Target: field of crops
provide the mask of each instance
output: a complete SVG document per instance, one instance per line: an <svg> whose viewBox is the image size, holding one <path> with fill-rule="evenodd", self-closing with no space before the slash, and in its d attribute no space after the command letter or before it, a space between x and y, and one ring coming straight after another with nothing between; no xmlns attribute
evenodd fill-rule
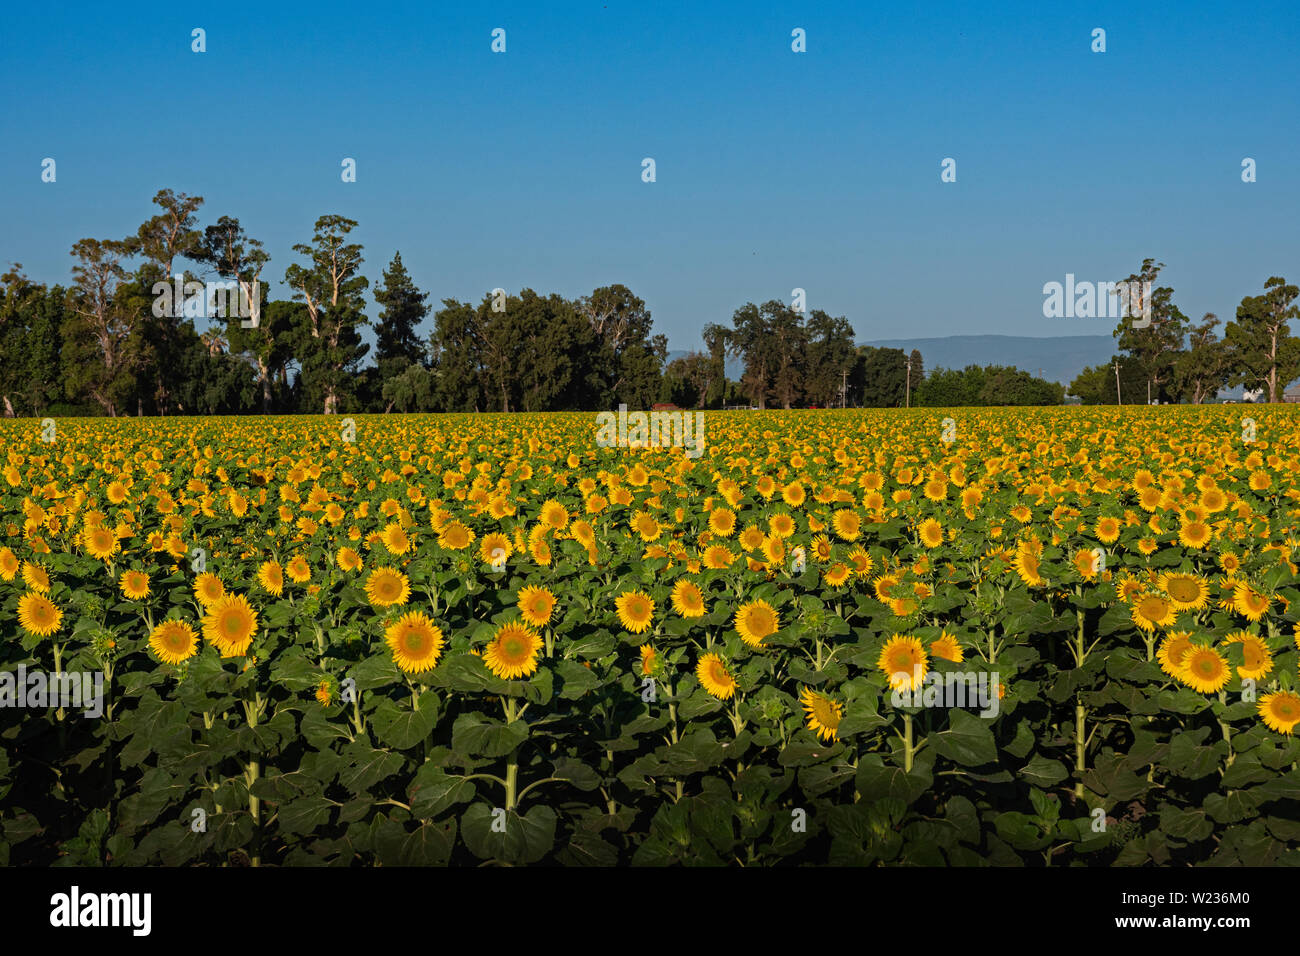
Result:
<svg viewBox="0 0 1300 956"><path fill-rule="evenodd" d="M704 453L598 445L594 414L0 421L0 668L13 673L0 684L0 863L121 865L708 864L1112 865L1300 863L1297 535L1300 418L1295 407L1212 407L707 413ZM59 675L102 674L102 701L33 707Z"/></svg>

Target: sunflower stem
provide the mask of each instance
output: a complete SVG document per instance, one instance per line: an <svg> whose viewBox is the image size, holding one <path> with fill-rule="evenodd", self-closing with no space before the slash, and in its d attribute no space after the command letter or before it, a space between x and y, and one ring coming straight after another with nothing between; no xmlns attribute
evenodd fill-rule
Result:
<svg viewBox="0 0 1300 956"><path fill-rule="evenodd" d="M913 746L913 727L911 714L904 712L904 768L906 773L910 773L913 766L914 751Z"/></svg>
<svg viewBox="0 0 1300 956"><path fill-rule="evenodd" d="M507 763L505 783L505 809L510 812L515 808L517 801L517 786L518 764L516 760L512 759Z"/></svg>

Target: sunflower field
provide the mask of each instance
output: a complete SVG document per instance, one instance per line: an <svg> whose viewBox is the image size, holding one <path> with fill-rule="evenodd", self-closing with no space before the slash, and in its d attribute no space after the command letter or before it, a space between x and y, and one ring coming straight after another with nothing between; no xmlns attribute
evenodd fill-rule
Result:
<svg viewBox="0 0 1300 956"><path fill-rule="evenodd" d="M556 414L0 421L0 468L0 863L31 865L1007 865L1280 864L1300 862L1297 527L1300 510L1300 408L1206 407L709 412L704 451L598 446L593 414ZM102 707L24 705L16 675L101 675Z"/></svg>

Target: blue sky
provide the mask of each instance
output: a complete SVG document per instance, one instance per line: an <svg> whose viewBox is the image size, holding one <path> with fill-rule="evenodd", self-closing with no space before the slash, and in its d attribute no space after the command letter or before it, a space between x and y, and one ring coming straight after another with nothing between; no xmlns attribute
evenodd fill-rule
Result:
<svg viewBox="0 0 1300 956"><path fill-rule="evenodd" d="M1110 334L1113 320L1043 318L1045 281L1120 279L1154 256L1184 313L1231 318L1242 295L1261 293L1270 274L1300 282L1300 86L1295 77L1300 5L1292 3L636 3L592 3L30 4L9 5L0 45L0 265L18 260L36 280L68 282L71 246L79 237L122 238L156 211L149 200L160 187L205 196L201 223L232 214L266 244L277 284L322 213L356 218L372 287L396 249L430 299L477 299L494 286L578 295L621 281L645 299L674 350L699 347L699 329L742 306L806 289L808 306L850 318L860 340L956 334ZM41 183L42 158L57 159L57 183ZM207 30L207 53L190 52L192 28ZM342 158L357 159L357 183L340 181ZM939 181L944 157L957 159L957 182ZM1258 182L1241 182L1242 158L1256 159ZM507 53L490 52L494 27L506 29ZM807 30L807 53L791 52L793 28ZM657 182L641 182L642 158L656 159ZM1091 52L1093 28L1106 29L1106 53Z"/></svg>

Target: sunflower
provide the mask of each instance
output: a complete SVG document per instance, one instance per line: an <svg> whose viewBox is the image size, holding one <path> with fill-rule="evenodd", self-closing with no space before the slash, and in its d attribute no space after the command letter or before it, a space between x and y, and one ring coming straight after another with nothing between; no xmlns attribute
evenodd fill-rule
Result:
<svg viewBox="0 0 1300 956"><path fill-rule="evenodd" d="M390 567L380 567L372 571L366 579L364 588L370 604L377 607L386 607L406 604L410 594L409 580L402 572Z"/></svg>
<svg viewBox="0 0 1300 956"><path fill-rule="evenodd" d="M1236 583L1233 589L1232 602L1234 610L1252 622L1257 622L1264 616L1272 601L1271 597L1262 593L1246 582L1242 581Z"/></svg>
<svg viewBox="0 0 1300 956"><path fill-rule="evenodd" d="M917 529L921 543L927 548L935 548L943 542L944 534L942 525L936 520L932 518L928 518L921 522Z"/></svg>
<svg viewBox="0 0 1300 956"><path fill-rule="evenodd" d="M841 704L804 686L800 693L801 702L806 711L806 718L809 729L815 732L819 739L830 742L838 737L837 733L842 717L843 709Z"/></svg>
<svg viewBox="0 0 1300 956"><path fill-rule="evenodd" d="M874 566L874 561L866 551L861 548L854 548L847 556L854 578L863 578L870 574Z"/></svg>
<svg viewBox="0 0 1300 956"><path fill-rule="evenodd" d="M505 561L514 551L514 547L507 536L499 532L493 532L484 536L480 541L479 556L483 562L495 565Z"/></svg>
<svg viewBox="0 0 1300 956"><path fill-rule="evenodd" d="M314 696L315 700L323 706L329 706L333 698L331 683L328 680L320 682L315 691Z"/></svg>
<svg viewBox="0 0 1300 956"><path fill-rule="evenodd" d="M30 591L21 597L18 604L18 618L20 626L31 634L41 637L52 635L61 628L63 613L44 595L34 591Z"/></svg>
<svg viewBox="0 0 1300 956"><path fill-rule="evenodd" d="M1202 693L1216 693L1226 685L1231 676L1228 663L1218 651L1210 647L1193 645L1185 656L1176 676L1195 690Z"/></svg>
<svg viewBox="0 0 1300 956"><path fill-rule="evenodd" d="M163 663L178 665L198 653L198 639L195 631L187 622L177 619L168 619L157 625L153 630L149 639L150 648Z"/></svg>
<svg viewBox="0 0 1300 956"><path fill-rule="evenodd" d="M703 563L706 568L713 570L719 570L727 568L735 561L736 555L723 545L711 545L703 552Z"/></svg>
<svg viewBox="0 0 1300 956"><path fill-rule="evenodd" d="M1265 677L1273 668L1273 658L1270 650L1260 637L1245 631L1238 631L1225 637L1225 643L1241 643L1243 653L1243 664L1237 667L1237 673L1241 678L1258 679Z"/></svg>
<svg viewBox="0 0 1300 956"><path fill-rule="evenodd" d="M9 547L0 548L0 578L7 582L13 581L20 567L20 562Z"/></svg>
<svg viewBox="0 0 1300 956"><path fill-rule="evenodd" d="M1300 721L1300 696L1291 691L1281 691L1262 696L1258 704L1258 711L1265 725L1274 731L1289 735Z"/></svg>
<svg viewBox="0 0 1300 956"><path fill-rule="evenodd" d="M422 611L409 611L385 629L385 641L392 652L394 661L403 672L410 674L424 673L435 666L439 658L444 644L443 633Z"/></svg>
<svg viewBox="0 0 1300 956"><path fill-rule="evenodd" d="M1195 574L1170 572L1159 575L1158 586L1168 597L1175 611L1192 610L1199 610L1205 606L1209 596L1209 586L1205 579Z"/></svg>
<svg viewBox="0 0 1300 956"><path fill-rule="evenodd" d="M547 500L542 507L540 517L541 522L551 528L557 530L565 528L570 520L570 516L567 510L560 502L553 500Z"/></svg>
<svg viewBox="0 0 1300 956"><path fill-rule="evenodd" d="M388 524L381 534L381 539L386 549L392 554L401 555L406 554L411 548L411 539L401 524Z"/></svg>
<svg viewBox="0 0 1300 956"><path fill-rule="evenodd" d="M832 526L837 537L848 542L857 540L861 532L861 519L857 512L849 509L841 509L835 511L832 517Z"/></svg>
<svg viewBox="0 0 1300 956"><path fill-rule="evenodd" d="M708 525L710 533L723 537L729 537L735 531L735 513L727 508L714 508L709 515Z"/></svg>
<svg viewBox="0 0 1300 956"><path fill-rule="evenodd" d="M501 626L483 652L483 660L492 673L501 679L515 679L532 675L538 668L537 654L543 643L539 635L526 625L512 621Z"/></svg>
<svg viewBox="0 0 1300 956"><path fill-rule="evenodd" d="M1178 677L1180 668L1184 660L1193 647L1190 632L1170 632L1162 641L1157 653L1157 657L1163 671L1171 677Z"/></svg>
<svg viewBox="0 0 1300 956"><path fill-rule="evenodd" d="M709 653L702 656L697 664L696 675L702 687L713 697L723 700L729 699L736 691L737 683L720 657L715 654Z"/></svg>
<svg viewBox="0 0 1300 956"><path fill-rule="evenodd" d="M1098 519L1095 528L1096 537L1104 544L1112 544L1118 540L1120 528L1119 519L1111 516L1104 516Z"/></svg>
<svg viewBox="0 0 1300 956"><path fill-rule="evenodd" d="M295 555L288 563L285 570L292 582L300 584L309 581L311 577L311 569L305 558L301 555Z"/></svg>
<svg viewBox="0 0 1300 956"><path fill-rule="evenodd" d="M263 590L274 596L278 597L282 595L284 583L284 572L278 562L273 560L269 560L262 563L258 570L257 576L259 583Z"/></svg>
<svg viewBox="0 0 1300 956"><path fill-rule="evenodd" d="M806 492L803 486L800 482L796 481L786 485L782 490L781 494L784 502L789 506L795 508L799 507L804 503L806 496Z"/></svg>
<svg viewBox="0 0 1300 956"><path fill-rule="evenodd" d="M960 644L953 635L943 632L939 638L931 642L929 652L931 656L957 663L962 663L964 659L964 652Z"/></svg>
<svg viewBox="0 0 1300 956"><path fill-rule="evenodd" d="M209 572L204 572L197 577L194 583L194 590L196 599L206 610L226 595L223 581L214 574Z"/></svg>
<svg viewBox="0 0 1300 956"><path fill-rule="evenodd" d="M149 595L150 591L150 583L148 575L143 571L131 569L123 573L119 580L119 586L124 596L132 600L139 600Z"/></svg>
<svg viewBox="0 0 1300 956"><path fill-rule="evenodd" d="M894 598L893 589L899 585L901 578L896 574L891 573L887 574L882 574L873 581L873 588L878 600L882 602L887 602Z"/></svg>
<svg viewBox="0 0 1300 956"><path fill-rule="evenodd" d="M641 646L639 650L640 656L640 668L642 676L648 676L652 674L656 668L657 658L657 653L651 645L647 643Z"/></svg>
<svg viewBox="0 0 1300 956"><path fill-rule="evenodd" d="M1140 595L1134 601L1131 616L1133 623L1143 631L1150 633L1157 627L1168 627L1175 623L1176 616L1173 604L1167 597L1148 592Z"/></svg>
<svg viewBox="0 0 1300 956"><path fill-rule="evenodd" d="M471 544L475 536L471 530L459 521L452 521L441 529L438 534L439 545L445 549L456 551L464 550Z"/></svg>
<svg viewBox="0 0 1300 956"><path fill-rule="evenodd" d="M683 578L675 582L671 595L671 602L674 609L678 614L684 617L695 618L703 616L706 610L703 592L693 581Z"/></svg>
<svg viewBox="0 0 1300 956"><path fill-rule="evenodd" d="M1022 542L1018 547L1012 565L1016 573L1027 586L1042 586L1046 580L1040 575L1040 560L1038 549L1026 542Z"/></svg>
<svg viewBox="0 0 1300 956"><path fill-rule="evenodd" d="M851 575L850 568L845 564L841 562L837 562L824 574L824 579L829 586L837 588L843 586Z"/></svg>
<svg viewBox="0 0 1300 956"><path fill-rule="evenodd" d="M527 623L536 627L540 627L549 623L555 603L555 596L546 588L528 586L518 591L517 604L523 618Z"/></svg>
<svg viewBox="0 0 1300 956"><path fill-rule="evenodd" d="M96 525L86 529L83 535L83 545L88 553L93 557L100 560L107 560L119 551L118 538L112 529L102 525Z"/></svg>
<svg viewBox="0 0 1300 956"><path fill-rule="evenodd" d="M1212 534L1209 525L1202 521L1191 521L1182 524L1179 531L1179 542L1184 546L1199 549L1204 548L1210 541Z"/></svg>
<svg viewBox="0 0 1300 956"><path fill-rule="evenodd" d="M765 638L777 632L780 627L778 612L765 600L756 600L739 606L734 616L734 626L744 642L752 647L761 647Z"/></svg>
<svg viewBox="0 0 1300 956"><path fill-rule="evenodd" d="M223 657L245 655L257 630L258 620L256 613L243 595L228 595L212 603L208 608L202 624L203 632L208 641L216 646Z"/></svg>
<svg viewBox="0 0 1300 956"><path fill-rule="evenodd" d="M1071 559L1071 563L1077 573L1086 581L1091 581L1095 579L1100 569L1101 560L1100 556L1102 552L1098 549L1085 549L1075 553Z"/></svg>
<svg viewBox="0 0 1300 956"><path fill-rule="evenodd" d="M618 617L625 630L635 634L640 634L649 628L654 612L656 603L645 593L636 590L620 594L615 601Z"/></svg>
<svg viewBox="0 0 1300 956"><path fill-rule="evenodd" d="M928 663L926 654L919 640L909 635L895 635L886 642L877 661L877 665L887 676L890 687L894 690L904 692L918 689L928 669Z"/></svg>
<svg viewBox="0 0 1300 956"><path fill-rule="evenodd" d="M362 561L358 552L349 547L341 547L336 554L335 560L341 570L349 572L361 570L362 565Z"/></svg>

